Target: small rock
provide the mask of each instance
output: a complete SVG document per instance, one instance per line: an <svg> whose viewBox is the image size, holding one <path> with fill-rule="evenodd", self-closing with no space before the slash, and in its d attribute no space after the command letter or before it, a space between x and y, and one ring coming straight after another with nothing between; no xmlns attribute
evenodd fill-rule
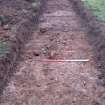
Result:
<svg viewBox="0 0 105 105"><path fill-rule="evenodd" d="M32 7L34 12L37 12L40 8L41 5L40 2L34 2L33 4L32 2Z"/></svg>
<svg viewBox="0 0 105 105"><path fill-rule="evenodd" d="M7 24L8 25L4 25L3 28L5 30L9 30L10 28L11 27Z"/></svg>
<svg viewBox="0 0 105 105"><path fill-rule="evenodd" d="M39 20L40 22L44 22L45 21L44 18L40 18Z"/></svg>
<svg viewBox="0 0 105 105"><path fill-rule="evenodd" d="M15 34L18 27L19 26L15 25L11 27L11 32L15 32Z"/></svg>
<svg viewBox="0 0 105 105"><path fill-rule="evenodd" d="M36 84L37 87L41 87L41 85L40 84Z"/></svg>
<svg viewBox="0 0 105 105"><path fill-rule="evenodd" d="M48 31L47 30L46 28L40 28L40 33L44 33Z"/></svg>
<svg viewBox="0 0 105 105"><path fill-rule="evenodd" d="M23 14L24 13L28 13L29 12L25 9L22 9Z"/></svg>
<svg viewBox="0 0 105 105"><path fill-rule="evenodd" d="M56 51L52 51L48 54L49 58L50 59L54 59L55 58L57 54Z"/></svg>
<svg viewBox="0 0 105 105"><path fill-rule="evenodd" d="M35 9L35 7L39 8L41 4L40 2L34 2L33 4L32 2L32 7L34 7Z"/></svg>

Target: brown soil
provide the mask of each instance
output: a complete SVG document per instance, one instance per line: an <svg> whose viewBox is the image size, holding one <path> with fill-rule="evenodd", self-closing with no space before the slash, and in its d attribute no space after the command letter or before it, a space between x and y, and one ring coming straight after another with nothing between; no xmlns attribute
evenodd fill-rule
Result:
<svg viewBox="0 0 105 105"><path fill-rule="evenodd" d="M1 95L2 91L5 87L10 78L16 70L14 70L18 59L21 52L21 50L24 46L27 41L31 38L33 30L37 29L36 28L35 26L36 26L38 22L38 18L41 12L42 8L41 9L43 2L44 4L44 0L40 2L40 1L29 2L25 0L0 0L0 93Z"/></svg>
<svg viewBox="0 0 105 105"><path fill-rule="evenodd" d="M11 32L16 31L16 28L20 26L18 26L24 19L24 21L29 18L30 18L30 14L31 16L33 12L33 15L35 15L35 11L34 13L31 5L31 3L27 2L24 0L14 0L16 1L12 0L1 0L0 2L0 23L3 25L0 25L0 29L3 31L5 31L5 34L0 34L0 38L3 37L5 38L5 35L8 35L8 37L13 37L14 33ZM9 28L7 28L7 31L4 27L4 25L9 25ZM1 18L2 16L3 18L2 20Z"/></svg>
<svg viewBox="0 0 105 105"><path fill-rule="evenodd" d="M17 68L17 72L15 74L11 79L11 80L5 90L4 90L0 100L0 105L105 105L105 91L104 87L97 85L96 80L97 82L97 70L95 67L94 62L92 58L93 57L92 48L89 44L87 40L88 33L87 32L83 24L81 24L81 19L74 11L72 7L72 4L67 0L47 0L47 5L43 14L40 19L39 28L35 31L34 31L32 40L28 43L26 44L25 49L23 52L22 57L24 60L20 62ZM84 59L89 59L89 61L87 62L53 62L53 60L59 60Z"/></svg>

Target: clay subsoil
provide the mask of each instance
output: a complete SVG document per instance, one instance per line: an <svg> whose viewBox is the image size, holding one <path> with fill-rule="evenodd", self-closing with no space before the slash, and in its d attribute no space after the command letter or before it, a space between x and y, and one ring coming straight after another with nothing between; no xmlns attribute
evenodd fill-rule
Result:
<svg viewBox="0 0 105 105"><path fill-rule="evenodd" d="M47 0L47 3L43 13L40 18L40 20L38 28L34 32L31 40L26 44L21 56L22 60L19 63L17 67L17 71L11 79L0 98L0 105L105 105L105 89L101 85L97 84L98 78L97 76L98 72L93 59L94 54L92 50L93 49L91 45L89 43L87 38L88 34L86 29L82 23L81 22L82 19L78 16L74 10L71 2L67 0ZM68 62L67 60L87 60L86 62L82 61L76 62L77 61L72 61Z"/></svg>

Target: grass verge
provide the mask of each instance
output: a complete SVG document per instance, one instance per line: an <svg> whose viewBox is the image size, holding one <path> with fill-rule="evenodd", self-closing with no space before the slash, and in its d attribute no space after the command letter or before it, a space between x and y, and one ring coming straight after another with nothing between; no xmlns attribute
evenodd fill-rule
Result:
<svg viewBox="0 0 105 105"><path fill-rule="evenodd" d="M93 12L93 13L97 18L105 23L105 0L81 0L84 1L85 5L90 8Z"/></svg>

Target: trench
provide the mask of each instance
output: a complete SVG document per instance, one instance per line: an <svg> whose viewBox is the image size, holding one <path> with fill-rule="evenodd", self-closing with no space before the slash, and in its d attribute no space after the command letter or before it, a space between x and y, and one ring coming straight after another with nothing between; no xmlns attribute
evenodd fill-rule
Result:
<svg viewBox="0 0 105 105"><path fill-rule="evenodd" d="M92 47L89 43L87 37L89 33L87 33L86 29L82 23L81 22L81 17L78 16L74 10L72 4L67 0L47 0L47 3L42 15L41 15L39 24L37 30L34 31L32 38L25 46L25 48L22 53L21 57L23 60L19 62L19 64L17 67L17 71L11 79L6 88L3 92L3 94L0 98L0 105L104 105L104 87L101 86L97 84L97 69L95 66L94 61L92 58L93 56Z"/></svg>

